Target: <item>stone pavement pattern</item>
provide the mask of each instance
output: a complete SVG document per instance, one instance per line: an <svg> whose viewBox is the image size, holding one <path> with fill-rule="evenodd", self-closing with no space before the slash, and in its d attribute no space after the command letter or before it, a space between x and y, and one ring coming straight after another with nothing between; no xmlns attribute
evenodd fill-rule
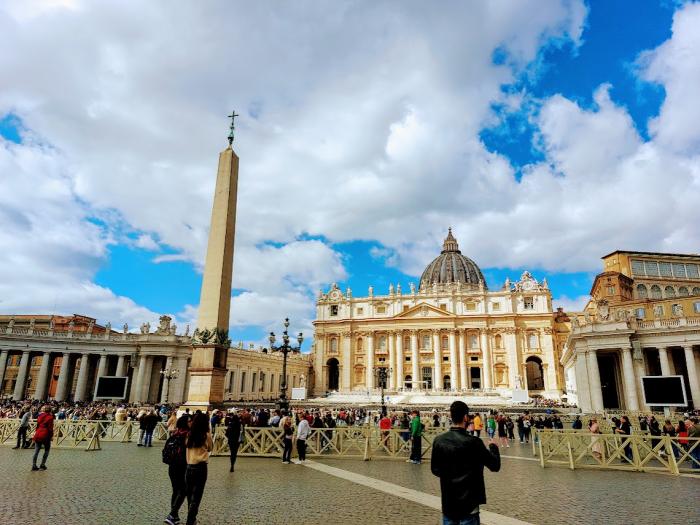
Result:
<svg viewBox="0 0 700 525"><path fill-rule="evenodd" d="M30 472L31 452L0 447L0 477L2 484L0 503L0 523L5 525L26 524L159 524L167 512L170 490L166 467L160 460L160 445L149 449L124 444L105 443L102 451L52 450L47 472ZM342 524L361 523L365 525L403 523L436 525L439 521L439 511L302 466L281 464L279 460L255 458L239 458L235 474L228 474L228 458L212 458L200 518L201 525L238 523L243 524L267 523ZM697 507L693 508L700 490L700 481L683 477L616 472L570 471L558 468L541 469L537 462L505 458L501 474L487 474L488 503L486 510L536 523L557 524L585 522L594 523L700 523ZM418 466L387 460L364 462L356 460L322 459L321 463L431 494L439 495L439 482L430 472L428 463Z"/></svg>

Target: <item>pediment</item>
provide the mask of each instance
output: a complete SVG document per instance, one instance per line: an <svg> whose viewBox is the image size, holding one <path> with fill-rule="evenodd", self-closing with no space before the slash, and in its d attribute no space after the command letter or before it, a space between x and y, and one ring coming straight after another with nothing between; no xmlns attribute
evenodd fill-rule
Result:
<svg viewBox="0 0 700 525"><path fill-rule="evenodd" d="M413 307L395 316L395 318L436 318L436 317L443 318L448 318L455 317L455 315L426 303L419 303Z"/></svg>

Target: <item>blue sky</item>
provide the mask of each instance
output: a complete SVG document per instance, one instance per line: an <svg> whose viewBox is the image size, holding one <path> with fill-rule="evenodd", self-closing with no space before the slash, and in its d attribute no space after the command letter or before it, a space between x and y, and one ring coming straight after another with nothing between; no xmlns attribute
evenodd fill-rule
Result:
<svg viewBox="0 0 700 525"><path fill-rule="evenodd" d="M202 50L218 49L228 36L215 11L199 6L176 10L168 24L152 33L145 30L147 19L168 6L156 3L144 16L144 32L128 33L139 6L107 3L102 12L93 6L4 13L13 28L2 43L28 61L32 46L21 34L43 34L57 42L53 53L66 74L54 87L19 68L10 57L0 56L16 80L11 89L0 89L0 133L10 161L0 165L8 182L25 179L40 188L54 188L46 209L56 210L49 244L59 242L49 268L34 241L11 237L26 254L28 279L52 284L51 300L27 302L28 290L8 286L10 298L0 309L44 309L75 310L115 324L170 312L181 325L195 320L217 154L224 145L229 107L255 108L241 116L235 147L242 158L231 339L257 342L287 314L309 333L315 292L334 282L358 295L387 292L389 284L417 282L422 268L437 254L448 225L453 227L463 252L480 265L490 288L499 288L507 276L514 280L526 269L549 282L556 306L581 307L600 266L599 258L613 249L687 249L699 233L674 223L657 228L620 216L615 230L603 220L608 213L580 180L623 181L632 159L650 146L684 164L697 151L693 137L663 120L663 108L682 104L667 98L667 87L683 82L668 42L684 38L682 23L674 34L674 12L691 19L697 6L673 2L553 2L534 14L491 12L489 4L455 8L455 13L393 11L389 4L357 4L328 19L322 9L274 14L239 2L235 14L261 26L260 34L241 31L233 51L202 62ZM210 34L169 44L191 18L212 29ZM44 220L10 201L6 216ZM689 147L682 151L667 144L674 132L687 134ZM653 165L638 183L652 195L656 192ZM70 29L92 22L108 33L71 34ZM88 291L83 296L66 294L55 281L61 280ZM157 72L169 75L178 64L186 64L163 86ZM617 153L580 163L608 146ZM101 27L110 8L116 22ZM45 26L53 17L66 27ZM279 50L291 50L283 61Z"/></svg>

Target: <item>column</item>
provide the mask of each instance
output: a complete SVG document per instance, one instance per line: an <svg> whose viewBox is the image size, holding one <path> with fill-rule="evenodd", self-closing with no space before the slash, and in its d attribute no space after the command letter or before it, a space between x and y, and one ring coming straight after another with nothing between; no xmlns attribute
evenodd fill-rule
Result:
<svg viewBox="0 0 700 525"><path fill-rule="evenodd" d="M119 355L118 358L116 370L116 376L123 377L127 375L127 372L125 360L126 356L124 355Z"/></svg>
<svg viewBox="0 0 700 525"><path fill-rule="evenodd" d="M78 377L74 399L76 401L86 401L86 391L89 367L89 354L83 354L80 359L80 366L79 370Z"/></svg>
<svg viewBox="0 0 700 525"><path fill-rule="evenodd" d="M564 386L559 384L557 371L558 367L558 363L555 358L554 349L553 334L551 329L547 328L543 331L539 332L539 339L542 349L544 360L543 358L544 363L548 365L544 370L545 374L545 386L547 391L559 393Z"/></svg>
<svg viewBox="0 0 700 525"><path fill-rule="evenodd" d="M480 334L481 340L480 339L482 350L482 362L483 362L481 378L481 383L482 389L492 389L492 364L490 342L487 330L482 330Z"/></svg>
<svg viewBox="0 0 700 525"><path fill-rule="evenodd" d="M96 379L107 374L108 356L106 355L101 355L100 357L98 366Z"/></svg>
<svg viewBox="0 0 700 525"><path fill-rule="evenodd" d="M395 336L396 342L395 349L396 347L396 365L394 369L395 383L396 389L400 389L404 387L404 380L403 367L405 360L403 350L403 337L401 331L397 331Z"/></svg>
<svg viewBox="0 0 700 525"><path fill-rule="evenodd" d="M366 361L366 378L365 382L366 388L370 390L374 388L374 336L373 332L370 332L367 338Z"/></svg>
<svg viewBox="0 0 700 525"><path fill-rule="evenodd" d="M418 345L418 334L417 330L411 330L411 337L412 367L412 390L418 390L420 386L420 369L419 358L420 360Z"/></svg>
<svg viewBox="0 0 700 525"><path fill-rule="evenodd" d="M352 390L351 377L352 379L351 349L352 333L350 332L343 333L342 366L341 388L348 392Z"/></svg>
<svg viewBox="0 0 700 525"><path fill-rule="evenodd" d="M133 368L132 373L132 377L129 389L129 397L128 399L129 403L134 403L137 401L139 392L139 379L140 371L138 361L135 357L133 364L130 357L130 364Z"/></svg>
<svg viewBox="0 0 700 525"><path fill-rule="evenodd" d="M322 395L326 390L327 381L325 374L326 369L325 365L326 357L325 359L326 338L327 336L319 334L314 350L314 394L318 396Z"/></svg>
<svg viewBox="0 0 700 525"><path fill-rule="evenodd" d="M516 336L514 329L510 329L505 334L503 339L506 352L508 357L509 367L509 386L513 389L516 385L515 379L517 375L522 375L520 372L520 362ZM526 379L523 377L523 385L526 386ZM489 374L485 369L485 375Z"/></svg>
<svg viewBox="0 0 700 525"><path fill-rule="evenodd" d="M169 393L168 403L182 403L185 399L185 392L187 368L187 357L180 357L175 359L174 360L174 365L176 370L178 370L178 377L172 381ZM234 382L230 390L234 395L236 391L235 386L235 382L238 381L239 372L233 373Z"/></svg>
<svg viewBox="0 0 700 525"><path fill-rule="evenodd" d="M50 363L51 359L50 356L50 352L45 352L42 357L40 369L37 378L37 383L34 394L34 399L39 400L44 400L47 396L47 388L51 370Z"/></svg>
<svg viewBox="0 0 700 525"><path fill-rule="evenodd" d="M59 374L55 398L56 401L65 401L68 396L70 370L69 365L71 353L63 353Z"/></svg>
<svg viewBox="0 0 700 525"><path fill-rule="evenodd" d="M133 400L132 402L140 402L144 401L143 395L144 385L145 381L146 383L147 356L142 354L139 360L137 376L136 384L135 386ZM150 378L150 374L148 377Z"/></svg>
<svg viewBox="0 0 700 525"><path fill-rule="evenodd" d="M692 345L687 345L683 347L685 356L687 373L688 373L689 383L694 409L700 408L700 383Z"/></svg>
<svg viewBox="0 0 700 525"><path fill-rule="evenodd" d="M160 403L166 403L171 401L170 391L170 380L165 376L164 376L162 389L160 399ZM173 360L172 356L168 356L166 359L165 370L173 370Z"/></svg>
<svg viewBox="0 0 700 525"><path fill-rule="evenodd" d="M662 376L667 376L671 375L669 359L668 352L668 348L664 347L658 348L660 364L661 366Z"/></svg>
<svg viewBox="0 0 700 525"><path fill-rule="evenodd" d="M433 368L433 390L442 390L442 374L441 367L442 357L440 335L439 330L433 330L432 334L434 363Z"/></svg>
<svg viewBox="0 0 700 525"><path fill-rule="evenodd" d="M0 396L2 396L2 389L4 378L6 367L8 356L8 350L3 350L0 353Z"/></svg>
<svg viewBox="0 0 700 525"><path fill-rule="evenodd" d="M396 362L395 339L393 332L387 332L387 340L389 355L389 370L387 370L388 374L388 387L390 390L394 390L397 388L395 378L396 377L395 370L397 369Z"/></svg>
<svg viewBox="0 0 700 525"><path fill-rule="evenodd" d="M13 396L13 400L22 400L24 397L29 369L30 355L30 351L24 351L21 358Z"/></svg>
<svg viewBox="0 0 700 525"><path fill-rule="evenodd" d="M466 352L466 345L467 335L465 331L461 330L458 333L459 359L460 381L460 385L461 389L467 389L471 388L469 369Z"/></svg>
<svg viewBox="0 0 700 525"><path fill-rule="evenodd" d="M589 350L586 354L587 358L590 392L591 396L592 408L593 412L602 412L604 408L598 362L597 359L597 352L594 350Z"/></svg>
<svg viewBox="0 0 700 525"><path fill-rule="evenodd" d="M633 411L639 411L639 405L636 385L637 381L635 376L631 350L632 349L628 347L622 349L622 359L625 395L627 404L627 409Z"/></svg>
<svg viewBox="0 0 700 525"><path fill-rule="evenodd" d="M451 381L451 390L454 391L458 390L460 386L460 381L458 369L457 344L456 339L456 330L451 330L449 334L450 367Z"/></svg>

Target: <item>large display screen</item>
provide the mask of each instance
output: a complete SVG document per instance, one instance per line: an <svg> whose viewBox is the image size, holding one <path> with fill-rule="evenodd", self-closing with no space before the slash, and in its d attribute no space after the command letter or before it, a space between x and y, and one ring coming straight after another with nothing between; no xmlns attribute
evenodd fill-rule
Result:
<svg viewBox="0 0 700 525"><path fill-rule="evenodd" d="M97 383L95 391L95 399L124 399L126 396L128 377L110 376L102 376L97 379Z"/></svg>
<svg viewBox="0 0 700 525"><path fill-rule="evenodd" d="M646 405L653 406L687 406L687 398L683 376L643 376L642 381L643 391Z"/></svg>

